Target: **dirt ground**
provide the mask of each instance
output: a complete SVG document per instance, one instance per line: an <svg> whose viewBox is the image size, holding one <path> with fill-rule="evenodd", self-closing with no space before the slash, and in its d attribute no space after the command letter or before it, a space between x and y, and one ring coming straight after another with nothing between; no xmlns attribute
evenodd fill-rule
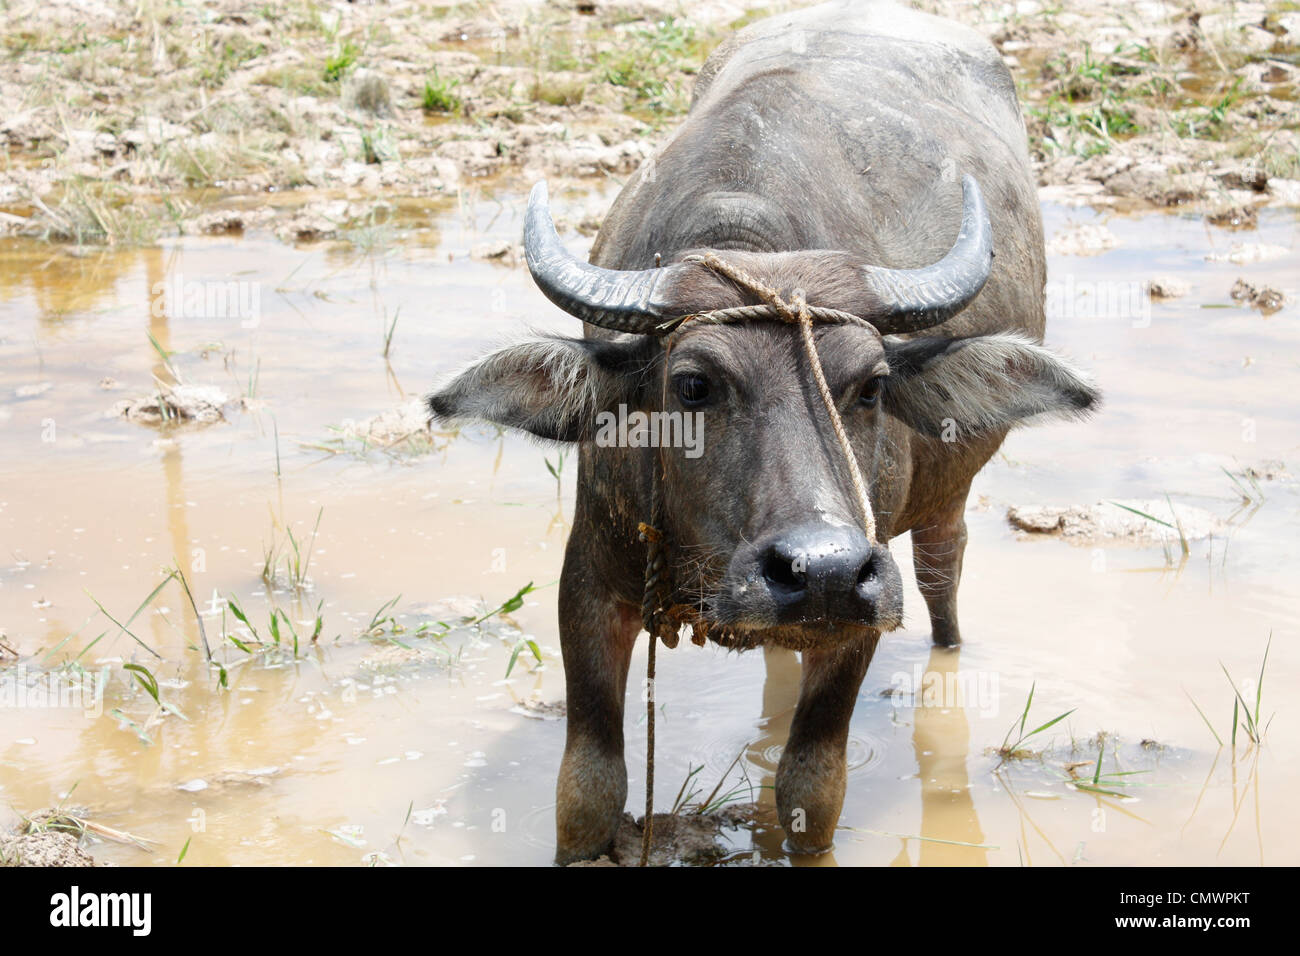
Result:
<svg viewBox="0 0 1300 956"><path fill-rule="evenodd" d="M649 866L694 865L709 865L728 858L730 852L722 838L723 830L751 826L762 813L756 804L731 804L712 812L656 813L653 818L652 845L647 862ZM644 837L643 820L626 813L615 836L611 855L602 856L595 860L569 864L576 867L596 866L639 867Z"/></svg>
<svg viewBox="0 0 1300 956"><path fill-rule="evenodd" d="M0 867L71 867L94 866L97 861L81 847L81 835L62 825L57 810L47 809L32 814L24 819L20 824L7 832L0 830Z"/></svg>
<svg viewBox="0 0 1300 956"><path fill-rule="evenodd" d="M468 183L497 179L623 177L646 158L687 109L694 74L725 35L769 13L806 4L655 0L527 0L256 4L234 0L180 6L158 2L29 2L10 3L3 14L4 70L0 72L0 232L88 244L148 244L171 234L267 228L287 241L330 237L344 229L388 220L394 198L455 195ZM1248 3L1063 0L977 3L937 0L919 5L983 31L1003 54L1019 85L1044 198L1098 205L1201 205L1210 217L1248 227L1260 203L1300 205L1296 91L1300 14L1291 2Z"/></svg>

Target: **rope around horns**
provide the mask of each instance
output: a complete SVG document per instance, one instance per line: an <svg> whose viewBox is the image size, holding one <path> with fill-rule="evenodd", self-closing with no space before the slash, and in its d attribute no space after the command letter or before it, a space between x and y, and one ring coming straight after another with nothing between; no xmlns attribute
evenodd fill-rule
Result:
<svg viewBox="0 0 1300 956"><path fill-rule="evenodd" d="M789 304L774 289L710 252L684 259L704 265L762 300L762 305L736 307L674 318L658 326L658 332L672 337L697 323L721 324L774 319L796 325L825 409L848 466L868 540L876 541L876 523L860 468L824 373L813 334L813 323L871 325L853 313L808 305L802 292L797 290ZM668 577L660 492L661 477L657 471L652 476L651 522L639 524L640 539L648 546L642 609L643 624L650 637L647 661L647 742L646 791L640 866L648 865L653 836L656 647L661 639L668 648L676 647L682 618L670 605L671 589ZM701 625L695 624L693 640L703 644Z"/></svg>

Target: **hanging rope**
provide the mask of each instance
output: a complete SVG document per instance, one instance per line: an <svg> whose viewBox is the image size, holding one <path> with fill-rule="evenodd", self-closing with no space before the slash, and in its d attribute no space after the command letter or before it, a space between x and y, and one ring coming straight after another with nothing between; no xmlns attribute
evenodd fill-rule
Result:
<svg viewBox="0 0 1300 956"><path fill-rule="evenodd" d="M799 327L801 342L821 398L848 467L866 535L873 543L876 539L876 524L867 488L849 438L823 370L813 332L813 323L872 325L853 313L808 305L802 292L797 290L789 304L774 289L711 252L686 257L683 261L701 263L762 300L762 305L742 306L674 318L657 327L659 332L669 337L669 350L674 337L695 324L719 324L769 320L783 321ZM709 633L712 622L701 620L693 607L672 604L673 586L668 572L661 492L663 462L658 460L651 479L651 521L638 524L640 540L648 546L642 605L642 623L650 638L647 662L647 750L645 806L640 866L648 865L653 836L656 647L660 640L670 649L677 647L680 626L689 623L692 627L692 643L703 644ZM713 636L721 643L729 643L725 627ZM666 361L664 389L666 398Z"/></svg>
<svg viewBox="0 0 1300 956"><path fill-rule="evenodd" d="M642 847L639 866L644 867L648 864L653 835L654 756L655 742L655 687L655 659L658 640L652 634L648 649L647 672L647 755L645 808Z"/></svg>
<svg viewBox="0 0 1300 956"><path fill-rule="evenodd" d="M655 692L656 648L660 639L668 641L668 623L660 612L666 587L666 560L663 544L660 493L661 478L658 470L662 463L656 461L656 472L652 477L651 510L653 525L644 523L639 524L640 539L647 544L647 560L642 608L642 622L649 635L646 693L647 735L646 785L642 846L639 866L647 867L653 836L654 764L655 742ZM673 630L671 647L676 645L676 631Z"/></svg>

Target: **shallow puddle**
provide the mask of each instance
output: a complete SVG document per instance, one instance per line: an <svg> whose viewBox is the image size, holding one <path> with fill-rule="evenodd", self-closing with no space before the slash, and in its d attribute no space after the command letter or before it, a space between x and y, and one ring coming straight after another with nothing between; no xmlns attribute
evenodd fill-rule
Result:
<svg viewBox="0 0 1300 956"><path fill-rule="evenodd" d="M410 438L360 439L356 424L399 407L480 351L531 328L577 330L534 289L524 269L469 257L478 245L519 236L522 196L505 192L402 208L405 236L291 247L268 237L180 239L154 249L83 254L13 239L0 245L0 639L21 657L0 661L0 802L20 812L65 803L154 845L95 844L96 857L125 863L188 864L546 864L553 850L553 788L565 731L557 712L522 702L562 700L554 588L571 511L573 466L522 438L485 429L434 436L432 451ZM975 482L961 601L965 649L931 650L921 599L908 581L906 628L884 638L861 691L849 741L850 780L836 852L818 864L1296 864L1300 741L1295 712L1299 493L1288 476L1230 477L1264 461L1296 459L1300 386L1295 304L1267 318L1230 298L1236 278L1296 295L1298 219L1293 211L1263 211L1256 230L1231 233L1179 215L1121 217L1048 206L1048 236L1075 224L1103 223L1120 242L1102 255L1052 257L1050 341L1099 375L1107 405L1092 423L1021 430ZM798 661L787 652L738 654L684 645L659 655L657 806L665 811L693 769L692 787L767 804L797 690ZM1226 520L1229 533L1180 545L1078 544L1014 531L1006 507L1168 497ZM185 383L219 386L229 398L224 423L150 427L105 413L178 374ZM1223 662L1251 706L1268 636L1273 635L1260 704L1264 746L1230 745L1233 701ZM786 861L779 832L761 822L724 830L728 861ZM637 688L645 647L634 660L627 722L630 807L642 806L645 728ZM103 699L48 700L49 671L75 658L95 678L107 667ZM1005 764L996 754L1034 687L1026 731L1073 709ZM1154 303L1133 291L1158 274L1190 284L1184 297ZM494 610L533 581L518 611L433 637L441 625ZM175 565L184 571L204 623L202 635L178 580L127 621ZM187 281L234 281L226 308L187 297ZM1260 262L1207 261L1245 242L1283 250ZM181 713L161 717L144 679L122 665L144 665L161 700ZM554 199L575 221L594 199L575 193ZM263 582L267 548L277 548L275 586ZM205 637L226 675L203 666ZM907 540L892 545L910 580ZM253 627L244 627L224 602L232 596ZM1225 742L1219 748L1192 698Z"/></svg>

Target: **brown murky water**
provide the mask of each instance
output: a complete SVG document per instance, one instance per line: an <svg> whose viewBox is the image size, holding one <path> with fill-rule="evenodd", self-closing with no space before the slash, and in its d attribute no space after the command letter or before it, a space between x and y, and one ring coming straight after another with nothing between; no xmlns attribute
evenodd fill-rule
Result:
<svg viewBox="0 0 1300 956"><path fill-rule="evenodd" d="M485 429L440 438L427 456L339 441L338 427L397 408L482 349L531 327L574 330L532 287L524 270L468 258L476 243L518 236L522 197L508 192L402 209L410 240L289 247L267 237L184 239L150 250L85 254L10 240L0 246L0 627L21 659L0 672L10 695L0 709L0 803L20 811L66 802L89 808L92 818L157 842L152 850L102 843L93 852L116 863L174 864L188 840L185 864L545 864L553 848L553 786L564 722L528 716L523 699L562 700L554 590L571 507L573 467L553 478L537 445ZM1291 807L1300 795L1300 731L1296 715L1300 493L1286 477L1262 481L1249 506L1223 469L1294 458L1300 445L1300 337L1294 304L1268 319L1228 298L1236 277L1296 292L1298 219L1293 211L1265 211L1255 232L1231 233L1166 214L1104 220L1122 245L1095 258L1053 257L1052 281L1066 292L1048 338L1099 374L1108 405L1093 423L1019 431L976 482L962 595L964 650L932 651L919 594L909 588L907 628L884 639L861 692L849 741L852 772L834 861L843 864L1298 864L1299 833ZM789 653L739 655L686 645L660 656L659 807L666 810L690 769L706 794L722 775L765 804L797 688L798 661ZM1229 532L1179 549L1019 538L1004 518L1007 505L1168 496L1229 520ZM104 415L119 399L148 393L164 368L149 331L185 380L253 398L219 424L161 430ZM1270 633L1261 717L1275 714L1262 747L1218 745L1188 698L1192 696L1228 744L1233 698L1221 660L1250 700ZM108 668L102 708L13 696L19 683L48 687L46 672L74 658L95 676ZM179 278L246 282L259 295L256 322L184 307L184 286L165 285ZM320 514L305 590L263 584L264 549L291 527L303 549ZM195 617L174 581L121 633L94 602L123 624L176 561L186 572L228 687L204 665ZM512 616L431 639L418 624L494 608L531 581L540 586ZM1036 686L1027 729L1075 710L1026 746L1046 754L1001 765L994 753ZM761 824L728 831L730 860L785 860L779 834ZM259 652L228 610L223 625L252 652L221 638L224 598L234 596L267 643L272 607L284 610L281 647ZM629 807L642 805L644 723L633 689L628 719ZM1187 297L1146 306L1129 285L1167 273L1192 284ZM1284 247L1284 256L1243 266L1205 260L1241 241ZM1091 780L1098 731L1108 734L1103 765L1105 795L1069 787L1067 765ZM165 716L122 664L135 661L157 677L160 697L185 716ZM391 599L402 632L363 637L370 618ZM912 698L904 692L925 672L960 692ZM1048 207L1048 235L1096 213ZM536 640L543 665L525 651L504 678L520 636ZM1089 317L1092 296L1112 296L1107 316ZM381 353L392 316L398 316L388 360ZM308 644L318 607L323 623L318 644ZM303 637L296 657L287 622Z"/></svg>

